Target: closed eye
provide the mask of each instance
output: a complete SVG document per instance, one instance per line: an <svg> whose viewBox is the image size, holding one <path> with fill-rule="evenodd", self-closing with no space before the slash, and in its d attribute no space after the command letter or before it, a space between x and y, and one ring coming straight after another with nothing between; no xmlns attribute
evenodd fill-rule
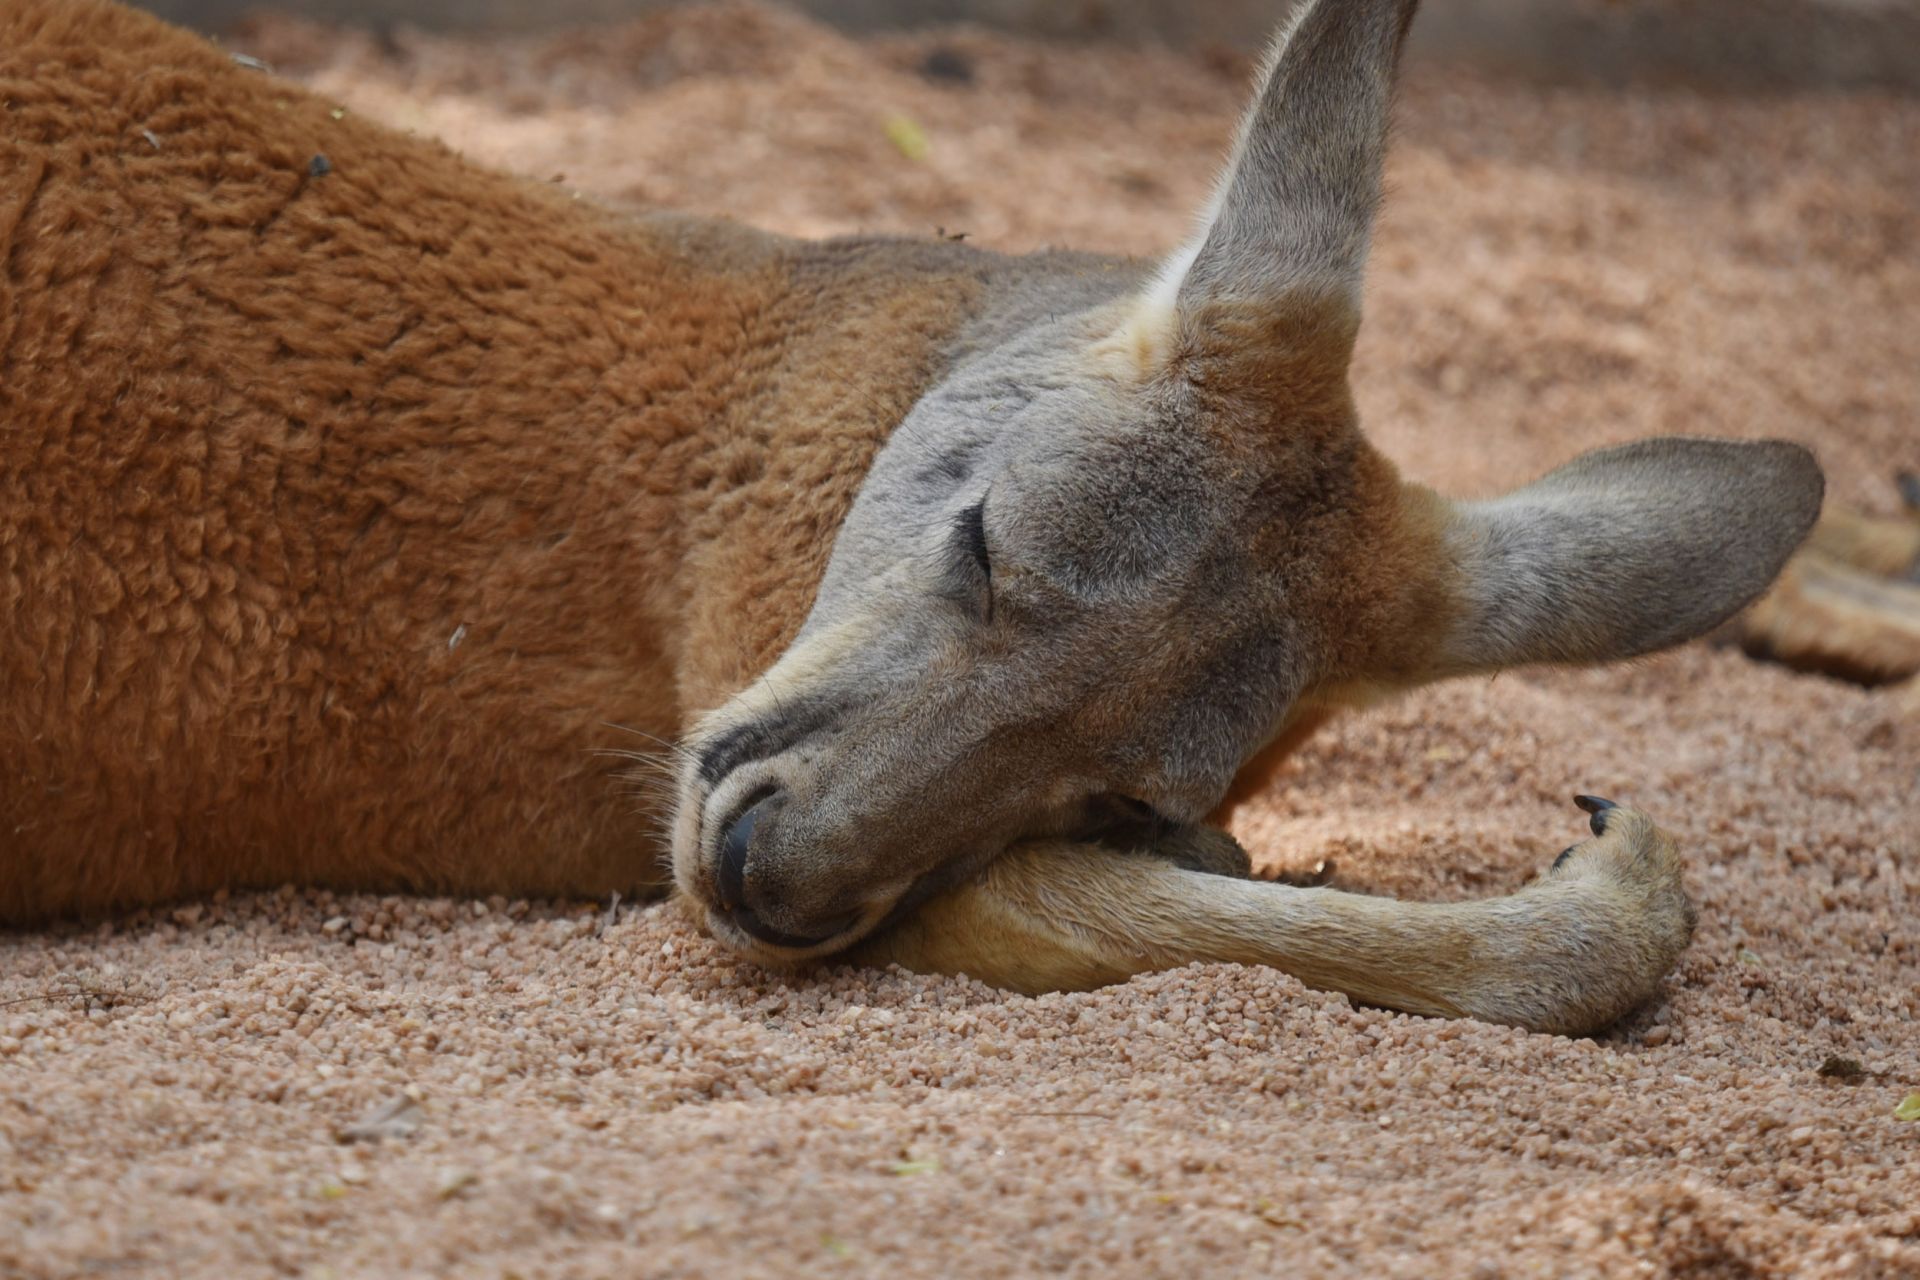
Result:
<svg viewBox="0 0 1920 1280"><path fill-rule="evenodd" d="M962 547L978 568L983 577L991 579L992 569L984 525L984 499L960 512L956 519L956 532Z"/></svg>
<svg viewBox="0 0 1920 1280"><path fill-rule="evenodd" d="M969 601L978 618L992 622L994 607L992 566L984 530L984 499L959 513L954 520L953 543L953 570L964 580L959 591L960 597Z"/></svg>

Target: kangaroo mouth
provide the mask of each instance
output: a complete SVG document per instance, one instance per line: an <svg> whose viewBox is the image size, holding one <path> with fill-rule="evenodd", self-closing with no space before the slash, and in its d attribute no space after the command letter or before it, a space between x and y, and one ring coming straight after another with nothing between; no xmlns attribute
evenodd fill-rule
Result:
<svg viewBox="0 0 1920 1280"><path fill-rule="evenodd" d="M857 919L838 932L822 938L808 939L765 929L761 925L749 930L736 914L706 904L703 909L707 928L714 938L729 949L770 968L789 968L828 958L847 949L878 930L879 924L865 925Z"/></svg>
<svg viewBox="0 0 1920 1280"><path fill-rule="evenodd" d="M738 906L729 910L728 917L735 927L752 938L756 944L784 951L829 953L840 948L827 946L848 932L857 921L857 915L845 917L819 936L808 937L784 933L765 924L750 907Z"/></svg>
<svg viewBox="0 0 1920 1280"><path fill-rule="evenodd" d="M742 919L743 909L727 910L711 900L700 899L700 908L708 929L717 941L754 961L775 968L789 968L829 958L896 926L925 902L964 879L972 870L949 876L944 869L919 878L891 904L851 915L835 932L816 938L798 937L767 928L756 918Z"/></svg>

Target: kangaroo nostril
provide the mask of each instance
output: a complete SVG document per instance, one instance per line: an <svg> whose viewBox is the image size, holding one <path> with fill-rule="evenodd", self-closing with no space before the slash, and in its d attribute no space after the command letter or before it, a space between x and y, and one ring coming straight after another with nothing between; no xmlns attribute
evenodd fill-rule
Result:
<svg viewBox="0 0 1920 1280"><path fill-rule="evenodd" d="M723 831L720 843L718 865L718 890L722 906L731 911L741 906L745 898L745 871L752 835L757 824L772 808L779 795L778 791L767 791L752 797L747 807L736 815Z"/></svg>
<svg viewBox="0 0 1920 1280"><path fill-rule="evenodd" d="M746 875L753 837L759 825L786 800L782 791L769 787L749 795L742 809L722 828L717 850L716 889L721 910L743 932L762 943L792 949L808 949L837 937L858 921L858 910L823 922L818 932L790 933L767 924L747 901Z"/></svg>

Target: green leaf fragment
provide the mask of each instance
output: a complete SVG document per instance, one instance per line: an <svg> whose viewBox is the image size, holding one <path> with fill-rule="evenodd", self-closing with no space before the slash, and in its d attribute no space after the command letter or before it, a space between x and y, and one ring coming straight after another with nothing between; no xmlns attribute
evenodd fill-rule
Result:
<svg viewBox="0 0 1920 1280"><path fill-rule="evenodd" d="M1914 1091L1909 1093L1901 1103L1894 1109L1893 1116L1896 1120L1905 1121L1920 1121L1920 1091Z"/></svg>
<svg viewBox="0 0 1920 1280"><path fill-rule="evenodd" d="M895 113L887 116L883 122L883 129L887 138L904 157L912 161L924 160L931 149L927 135L914 120L903 114Z"/></svg>
<svg viewBox="0 0 1920 1280"><path fill-rule="evenodd" d="M1305 1224L1297 1217L1287 1212L1274 1202L1263 1198L1254 1204L1252 1211L1255 1216L1273 1227L1303 1229Z"/></svg>
<svg viewBox="0 0 1920 1280"><path fill-rule="evenodd" d="M443 1172L437 1182L436 1193L440 1199L445 1200L459 1195L478 1182L478 1177L473 1171L462 1169L451 1169Z"/></svg>

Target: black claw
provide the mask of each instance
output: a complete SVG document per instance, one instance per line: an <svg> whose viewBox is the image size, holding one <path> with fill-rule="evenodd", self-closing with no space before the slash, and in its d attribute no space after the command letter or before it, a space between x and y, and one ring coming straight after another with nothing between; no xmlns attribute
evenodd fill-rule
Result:
<svg viewBox="0 0 1920 1280"><path fill-rule="evenodd" d="M1907 471L1901 471L1896 477L1896 484L1904 503L1910 511L1920 512L1920 475Z"/></svg>
<svg viewBox="0 0 1920 1280"><path fill-rule="evenodd" d="M1570 858L1579 846L1570 846L1559 854L1551 865L1550 871L1558 871Z"/></svg>
<svg viewBox="0 0 1920 1280"><path fill-rule="evenodd" d="M1577 807L1590 815L1590 827L1596 836L1605 834L1608 811L1618 807L1615 802L1599 797L1587 795L1576 795L1573 800Z"/></svg>

